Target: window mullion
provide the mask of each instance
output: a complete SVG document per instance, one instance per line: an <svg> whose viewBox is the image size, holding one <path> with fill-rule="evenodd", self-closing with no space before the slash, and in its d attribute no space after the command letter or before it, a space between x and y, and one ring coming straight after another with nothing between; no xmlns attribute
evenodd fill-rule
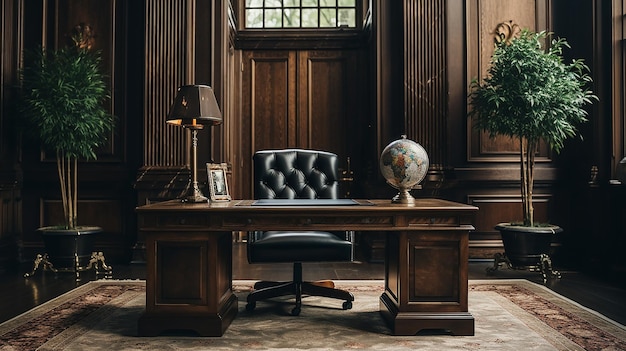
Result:
<svg viewBox="0 0 626 351"><path fill-rule="evenodd" d="M276 2L269 0L250 1L240 0L244 8L244 29L264 29L268 30L305 29L309 28L314 29L350 28L359 29L362 22L355 17L363 11L357 11L358 6L362 6L361 2L365 0L354 0L354 2L347 2L335 1L333 5L322 4L321 0L316 1L314 5L312 3L308 6L304 5L302 1L294 2L287 2L286 6L284 1ZM305 12L311 19L316 18L316 23L305 20ZM331 13L335 13L334 18L327 18ZM342 14L345 18L339 19Z"/></svg>

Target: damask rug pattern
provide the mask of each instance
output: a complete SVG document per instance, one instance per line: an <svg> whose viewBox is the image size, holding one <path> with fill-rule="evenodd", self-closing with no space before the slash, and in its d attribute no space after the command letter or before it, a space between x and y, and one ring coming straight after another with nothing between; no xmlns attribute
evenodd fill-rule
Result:
<svg viewBox="0 0 626 351"><path fill-rule="evenodd" d="M380 317L378 300L383 288L383 281L338 281L337 285L353 292L355 297L353 310L341 310L341 301L314 297L305 297L301 316L295 317L289 316L291 305L279 300L272 302L259 302L254 312L245 311L245 298L252 282L239 281L233 284L239 298L239 315L222 337L200 337L179 332L174 332L157 337L137 337L137 321L145 307L145 283L141 281L119 281L103 280L88 283L7 322L0 324L0 350L79 350L84 351L109 350L349 350L626 350L626 328L551 291L543 286L523 280L470 281L469 310L475 318L475 336L454 336L433 332L408 337L390 335L390 330Z"/></svg>

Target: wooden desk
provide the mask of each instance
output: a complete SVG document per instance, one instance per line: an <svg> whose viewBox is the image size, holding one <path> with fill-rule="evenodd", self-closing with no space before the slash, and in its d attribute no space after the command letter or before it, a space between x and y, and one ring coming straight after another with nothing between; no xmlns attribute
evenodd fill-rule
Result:
<svg viewBox="0 0 626 351"><path fill-rule="evenodd" d="M331 230L386 231L385 291L380 298L380 311L395 335L412 335L423 329L445 329L456 335L474 335L474 318L468 311L468 236L478 207L436 199L417 199L415 205L392 204L389 200L356 200L364 206L252 206L252 200L234 200L230 202L190 204L172 201L138 207L139 229L146 241L146 310L138 322L139 335L150 336L172 329L186 329L193 330L204 336L221 336L238 313L237 299L232 290L232 231L267 230Z"/></svg>

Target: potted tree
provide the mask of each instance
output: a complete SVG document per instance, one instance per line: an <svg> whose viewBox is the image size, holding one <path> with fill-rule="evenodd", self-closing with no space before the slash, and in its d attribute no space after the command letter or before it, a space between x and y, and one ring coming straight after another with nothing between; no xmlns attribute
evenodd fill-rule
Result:
<svg viewBox="0 0 626 351"><path fill-rule="evenodd" d="M583 107L597 98L588 87L591 81L588 68L582 60L574 60L569 64L564 63L562 49L570 46L564 38L552 39L551 44L546 48L550 34L544 31L538 32L522 29L517 36L509 38L501 36L497 42L486 78L481 82L475 79L470 84L470 115L479 129L488 132L492 138L498 135L511 137L519 140L520 173L523 216L520 222L500 223L495 228L501 232L507 262L515 268L540 268L545 278L544 265L550 263L548 254L554 234L563 231L559 226L534 222L533 195L535 156L542 140L556 153L560 152L567 139L579 135L577 125L587 121L587 113Z"/></svg>
<svg viewBox="0 0 626 351"><path fill-rule="evenodd" d="M78 272L86 258L91 259L94 234L101 232L102 228L90 226L80 226L78 220L78 162L84 160L96 159L96 149L104 144L113 125L113 116L105 108L103 103L109 96L105 77L100 68L101 60L98 52L91 52L83 31L73 35L73 45L56 50L47 50L43 48L26 52L24 66L21 72L22 93L21 106L22 125L26 133L39 140L46 151L55 152L64 217L63 225L40 228L48 257L39 256L38 259L49 266L53 265L58 269L66 269ZM36 261L34 271L40 263Z"/></svg>

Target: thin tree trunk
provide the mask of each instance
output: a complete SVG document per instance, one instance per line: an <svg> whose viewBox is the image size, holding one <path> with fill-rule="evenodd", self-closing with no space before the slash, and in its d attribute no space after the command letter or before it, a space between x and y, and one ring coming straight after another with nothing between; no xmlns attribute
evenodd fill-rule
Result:
<svg viewBox="0 0 626 351"><path fill-rule="evenodd" d="M58 174L62 200L63 209L65 222L66 226L70 226L69 220L70 218L69 209L67 205L68 201L67 192L67 188L66 179L67 181L65 158L62 154L60 150L57 150L56 154L57 158L57 170Z"/></svg>
<svg viewBox="0 0 626 351"><path fill-rule="evenodd" d="M529 219L528 215L529 211L528 202L528 192L527 165L526 161L527 159L526 155L527 151L527 143L528 141L523 138L520 138L520 184L522 200L522 208L523 216L522 221L523 225L529 225Z"/></svg>
<svg viewBox="0 0 626 351"><path fill-rule="evenodd" d="M72 201L73 205L72 208L72 228L75 228L78 224L76 223L77 219L77 205L78 183L78 177L77 158L73 158L73 186Z"/></svg>
<svg viewBox="0 0 626 351"><path fill-rule="evenodd" d="M524 212L524 226L534 226L534 213L533 198L534 176L535 157L538 145L538 140L525 140L525 147L523 150L523 175L522 173L524 188L523 192Z"/></svg>
<svg viewBox="0 0 626 351"><path fill-rule="evenodd" d="M71 159L67 156L66 163L66 177L67 185L66 183L67 195L67 201L66 205L68 209L68 217L67 222L69 229L74 228L73 217L73 202L72 179L73 176L72 171L72 166Z"/></svg>
<svg viewBox="0 0 626 351"><path fill-rule="evenodd" d="M62 202L65 222L67 229L74 229L77 225L77 194L78 178L77 167L78 163L76 158L68 157L63 156L61 151L57 150L57 169L59 178Z"/></svg>

